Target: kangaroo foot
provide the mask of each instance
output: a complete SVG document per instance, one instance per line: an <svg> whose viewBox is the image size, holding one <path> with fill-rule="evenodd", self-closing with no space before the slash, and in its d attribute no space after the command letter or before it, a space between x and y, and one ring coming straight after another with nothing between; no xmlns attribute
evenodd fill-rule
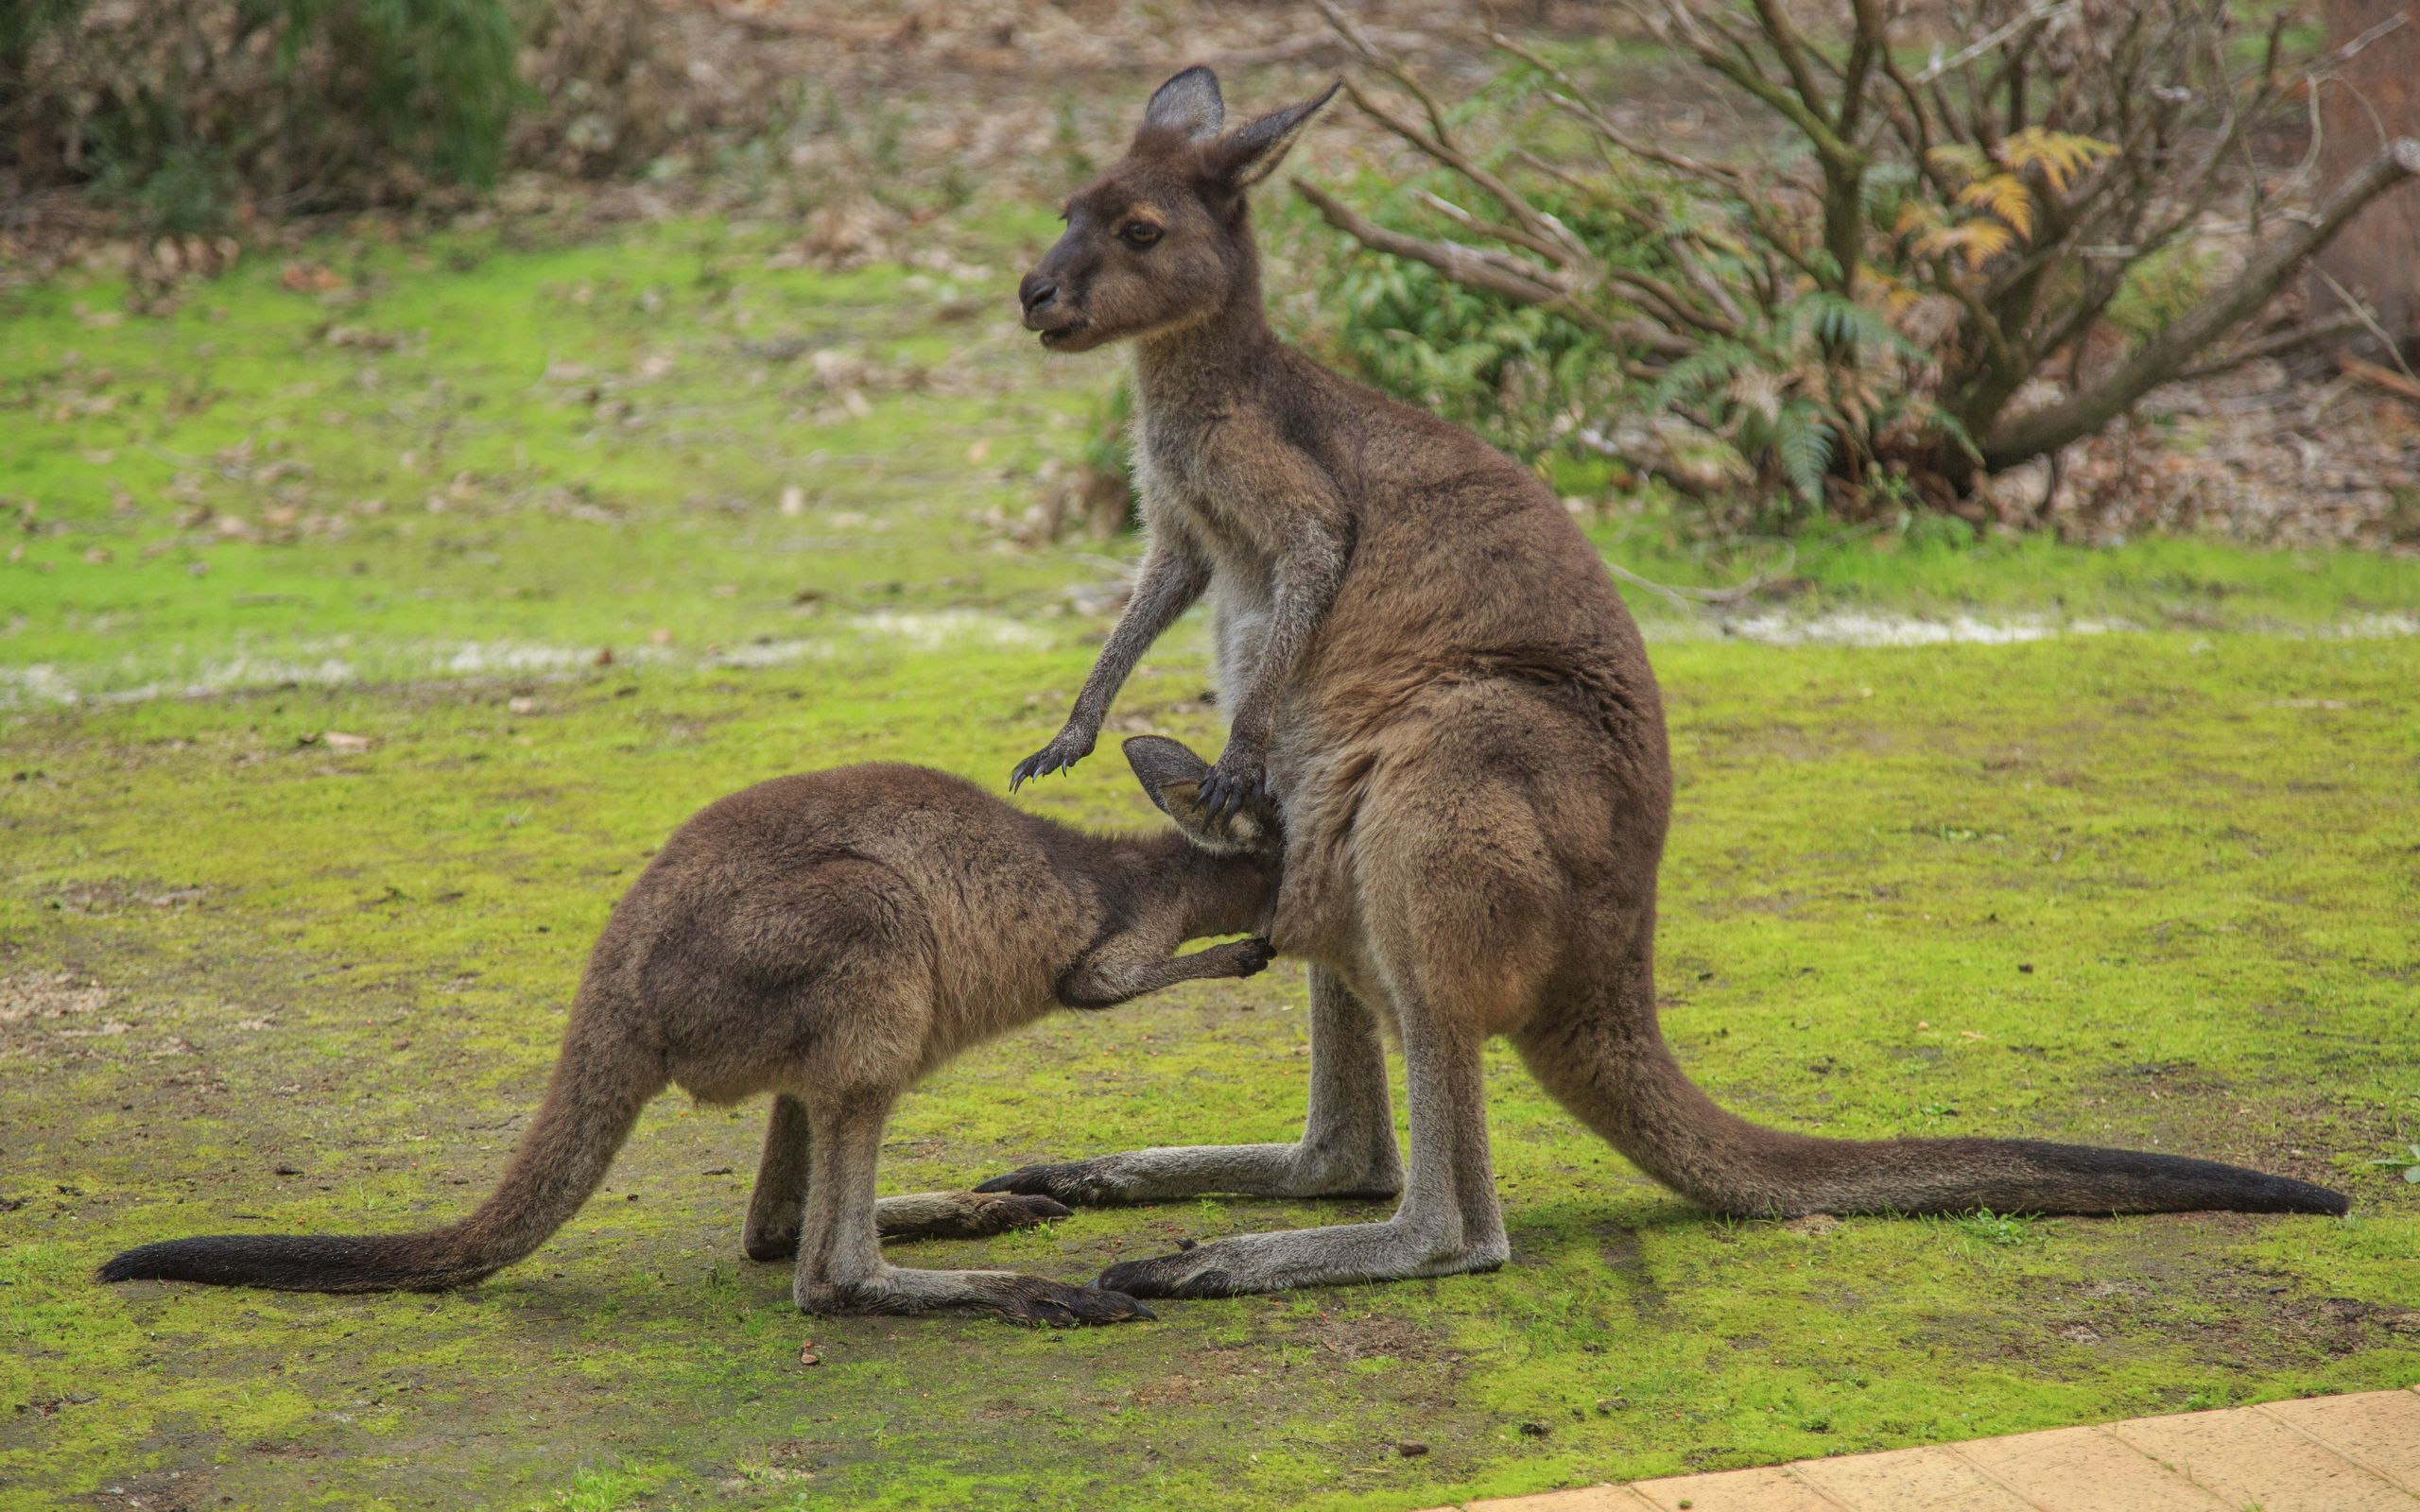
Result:
<svg viewBox="0 0 2420 1512"><path fill-rule="evenodd" d="M785 1231L749 1232L743 1236L743 1249L751 1261L766 1263L794 1259L802 1240L799 1228L791 1228Z"/></svg>
<svg viewBox="0 0 2420 1512"><path fill-rule="evenodd" d="M1156 1318L1156 1314L1132 1296L1091 1286L1073 1286L1038 1278L1020 1276L1010 1278L991 1308L1004 1317L1020 1322L1054 1327L1098 1325Z"/></svg>
<svg viewBox="0 0 2420 1512"><path fill-rule="evenodd" d="M986 1313L1020 1323L1056 1327L1100 1325L1154 1318L1152 1312L1132 1296L1008 1272L924 1270L886 1266L878 1276L848 1285L825 1283L804 1285L793 1292L801 1311L819 1315L910 1314L940 1312Z"/></svg>
<svg viewBox="0 0 2420 1512"><path fill-rule="evenodd" d="M1499 1237L1469 1244L1441 1240L1397 1221L1240 1236L1108 1267L1094 1284L1139 1297L1213 1297L1278 1291L1296 1287L1451 1275L1497 1269L1509 1259L1509 1248Z"/></svg>
<svg viewBox="0 0 2420 1512"><path fill-rule="evenodd" d="M1118 1153L1077 1160L1028 1165L978 1183L976 1192L1041 1194L1079 1207L1184 1200L1213 1193L1313 1198L1385 1198L1396 1195L1402 1185L1401 1167L1391 1139L1340 1154L1326 1147L1297 1144L1168 1147Z"/></svg>
<svg viewBox="0 0 2420 1512"><path fill-rule="evenodd" d="M1073 1209L1047 1194L954 1192L889 1198L877 1203L877 1228L884 1239L962 1239L984 1238L1073 1215Z"/></svg>

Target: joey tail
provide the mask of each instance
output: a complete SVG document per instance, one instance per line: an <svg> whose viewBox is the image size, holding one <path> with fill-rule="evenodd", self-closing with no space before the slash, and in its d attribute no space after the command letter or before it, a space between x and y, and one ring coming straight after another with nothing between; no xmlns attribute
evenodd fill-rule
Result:
<svg viewBox="0 0 2420 1512"><path fill-rule="evenodd" d="M644 1106L667 1081L656 1056L622 1041L584 1005L576 1013L544 1099L493 1192L471 1215L456 1223L415 1233L362 1236L217 1235L153 1243L125 1251L99 1267L100 1280L162 1280L330 1293L444 1290L470 1284L529 1254L576 1212L599 1185Z"/></svg>
<svg viewBox="0 0 2420 1512"><path fill-rule="evenodd" d="M1557 1099L1652 1177L1711 1211L1742 1216L1788 1217L1812 1213L1944 1213L1986 1208L1999 1212L2096 1214L2199 1211L2343 1214L2350 1205L2342 1194L2308 1182L2187 1157L2014 1139L1933 1138L1864 1141L1817 1138L1760 1126L1721 1108L1687 1077L1656 1028L1651 1008L1629 1005L1593 1022L1584 1013L1536 1026L1517 1040L1527 1064Z"/></svg>

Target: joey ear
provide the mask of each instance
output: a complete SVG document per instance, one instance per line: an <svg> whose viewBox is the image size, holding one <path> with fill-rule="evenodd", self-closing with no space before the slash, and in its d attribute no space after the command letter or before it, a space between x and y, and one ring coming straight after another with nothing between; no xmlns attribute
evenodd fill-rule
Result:
<svg viewBox="0 0 2420 1512"><path fill-rule="evenodd" d="M1150 100L1143 123L1144 129L1174 131L1195 141L1206 141L1216 137L1223 126L1223 102L1218 79L1211 69L1197 65L1173 76L1157 89Z"/></svg>
<svg viewBox="0 0 2420 1512"><path fill-rule="evenodd" d="M1233 189L1247 189L1272 175L1309 123L1331 101L1342 86L1337 82L1316 97L1255 118L1219 140L1213 149L1219 171Z"/></svg>
<svg viewBox="0 0 2420 1512"><path fill-rule="evenodd" d="M1175 817L1167 789L1182 784L1188 799L1209 774L1212 767L1184 744L1160 735L1134 736L1122 742L1122 749L1140 784L1156 807Z"/></svg>
<svg viewBox="0 0 2420 1512"><path fill-rule="evenodd" d="M1201 786L1213 769L1188 747L1174 740L1158 736L1139 736L1127 739L1121 747L1150 801L1172 818L1193 845L1216 853L1236 853L1260 848L1274 831L1273 816L1266 799L1256 797L1221 821L1204 816L1198 801Z"/></svg>

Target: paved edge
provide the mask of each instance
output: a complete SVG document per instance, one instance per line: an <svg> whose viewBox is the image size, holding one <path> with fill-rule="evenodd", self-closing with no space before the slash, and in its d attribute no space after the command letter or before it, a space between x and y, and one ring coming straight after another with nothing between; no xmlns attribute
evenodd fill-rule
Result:
<svg viewBox="0 0 2420 1512"><path fill-rule="evenodd" d="M1727 1471L1451 1503L1429 1512L1899 1512L1920 1507L1962 1512L2230 1512L2253 1504L2268 1512L2420 1512L2420 1383L2407 1389L2305 1399Z"/></svg>

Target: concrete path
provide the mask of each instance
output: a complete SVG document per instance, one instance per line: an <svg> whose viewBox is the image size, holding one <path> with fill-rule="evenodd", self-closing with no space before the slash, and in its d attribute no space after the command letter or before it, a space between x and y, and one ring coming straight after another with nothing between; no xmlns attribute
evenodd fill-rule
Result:
<svg viewBox="0 0 2420 1512"><path fill-rule="evenodd" d="M2420 1512L2420 1385L2408 1390L2280 1401L2254 1407L2145 1418L1939 1446L1461 1503L1468 1512Z"/></svg>

